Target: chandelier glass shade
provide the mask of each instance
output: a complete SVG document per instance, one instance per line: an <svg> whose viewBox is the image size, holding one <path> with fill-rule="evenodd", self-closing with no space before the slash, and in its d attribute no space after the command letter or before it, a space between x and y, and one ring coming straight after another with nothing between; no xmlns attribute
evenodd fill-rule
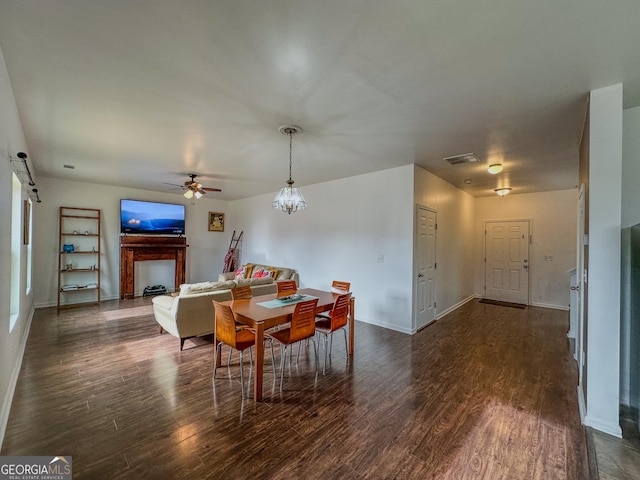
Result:
<svg viewBox="0 0 640 480"><path fill-rule="evenodd" d="M272 202L272 207L286 213L290 214L297 211L306 209L308 205L304 197L297 187L293 187L294 183L292 179L292 138L293 134L302 132L299 126L281 126L280 131L284 134L289 135L290 144L289 161L289 177L286 182L286 186L281 189Z"/></svg>
<svg viewBox="0 0 640 480"><path fill-rule="evenodd" d="M489 166L488 171L491 174L496 174L500 173L503 169L503 168L502 164L493 164Z"/></svg>
<svg viewBox="0 0 640 480"><path fill-rule="evenodd" d="M504 188L499 188L494 190L497 194L498 195L503 197L511 192L512 188L508 187L502 187Z"/></svg>

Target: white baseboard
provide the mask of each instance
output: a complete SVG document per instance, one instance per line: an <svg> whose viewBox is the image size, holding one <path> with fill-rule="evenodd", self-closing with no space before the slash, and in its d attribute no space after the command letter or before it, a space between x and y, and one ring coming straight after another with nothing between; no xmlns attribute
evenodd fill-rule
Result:
<svg viewBox="0 0 640 480"><path fill-rule="evenodd" d="M49 302L39 303L34 305L35 308L42 308L53 307L57 306L57 301L47 301ZM118 294L115 295L108 295L110 296L102 295L101 297L101 301L114 300L120 299ZM142 296L142 293L139 295Z"/></svg>
<svg viewBox="0 0 640 480"><path fill-rule="evenodd" d="M569 306L565 305L558 305L541 303L535 302L533 302L529 305L537 307L549 308L558 310L569 311Z"/></svg>
<svg viewBox="0 0 640 480"><path fill-rule="evenodd" d="M457 309L461 307L470 301L474 300L476 298L480 298L475 295L472 295L464 299L456 304L442 311L437 313L436 318L437 319L439 319L443 317Z"/></svg>
<svg viewBox="0 0 640 480"><path fill-rule="evenodd" d="M584 425L588 426L605 433L609 434L618 438L622 438L622 431L621 427L617 424L610 423L601 419L595 418L587 413L584 417Z"/></svg>
<svg viewBox="0 0 640 480"><path fill-rule="evenodd" d="M20 340L19 351L14 365L11 374L8 387L0 409L0 450L2 447L8 422L11 406L20 371L28 337L35 309L33 307L28 315L26 327Z"/></svg>
<svg viewBox="0 0 640 480"><path fill-rule="evenodd" d="M372 321L371 319L359 317L355 320L365 323L396 331L401 333L410 334L416 333L410 330L412 329L407 329L395 324L391 324L386 322Z"/></svg>

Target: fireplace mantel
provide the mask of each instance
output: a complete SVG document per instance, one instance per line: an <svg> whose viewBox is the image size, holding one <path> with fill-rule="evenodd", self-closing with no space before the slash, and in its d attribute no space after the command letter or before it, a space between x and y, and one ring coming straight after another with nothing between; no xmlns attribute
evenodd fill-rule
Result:
<svg viewBox="0 0 640 480"><path fill-rule="evenodd" d="M175 260L175 284L176 288L185 282L186 250L188 246L184 237L139 236L121 236L120 284L120 299L127 299L134 298L135 272L135 261Z"/></svg>

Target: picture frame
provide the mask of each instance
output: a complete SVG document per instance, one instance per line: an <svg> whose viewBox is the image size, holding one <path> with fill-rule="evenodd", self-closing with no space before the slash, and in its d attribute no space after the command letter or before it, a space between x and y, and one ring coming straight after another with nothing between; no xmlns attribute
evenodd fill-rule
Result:
<svg viewBox="0 0 640 480"><path fill-rule="evenodd" d="M23 245L29 245L30 229L29 231L30 223L30 203L28 200L24 200L23 217Z"/></svg>
<svg viewBox="0 0 640 480"><path fill-rule="evenodd" d="M224 213L220 212L209 212L208 219L208 230L211 231L224 232Z"/></svg>

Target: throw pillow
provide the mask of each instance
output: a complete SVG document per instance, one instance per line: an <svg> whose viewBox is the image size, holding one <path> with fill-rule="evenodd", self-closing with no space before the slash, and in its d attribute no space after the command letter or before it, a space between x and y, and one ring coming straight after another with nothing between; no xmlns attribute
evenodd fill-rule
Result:
<svg viewBox="0 0 640 480"><path fill-rule="evenodd" d="M236 280L241 279L247 278L246 273L247 275L247 270L246 266L243 266L234 271L235 274L234 277Z"/></svg>
<svg viewBox="0 0 640 480"><path fill-rule="evenodd" d="M251 276L251 278L261 278L265 277L270 276L269 271L265 269L259 268L255 268Z"/></svg>

